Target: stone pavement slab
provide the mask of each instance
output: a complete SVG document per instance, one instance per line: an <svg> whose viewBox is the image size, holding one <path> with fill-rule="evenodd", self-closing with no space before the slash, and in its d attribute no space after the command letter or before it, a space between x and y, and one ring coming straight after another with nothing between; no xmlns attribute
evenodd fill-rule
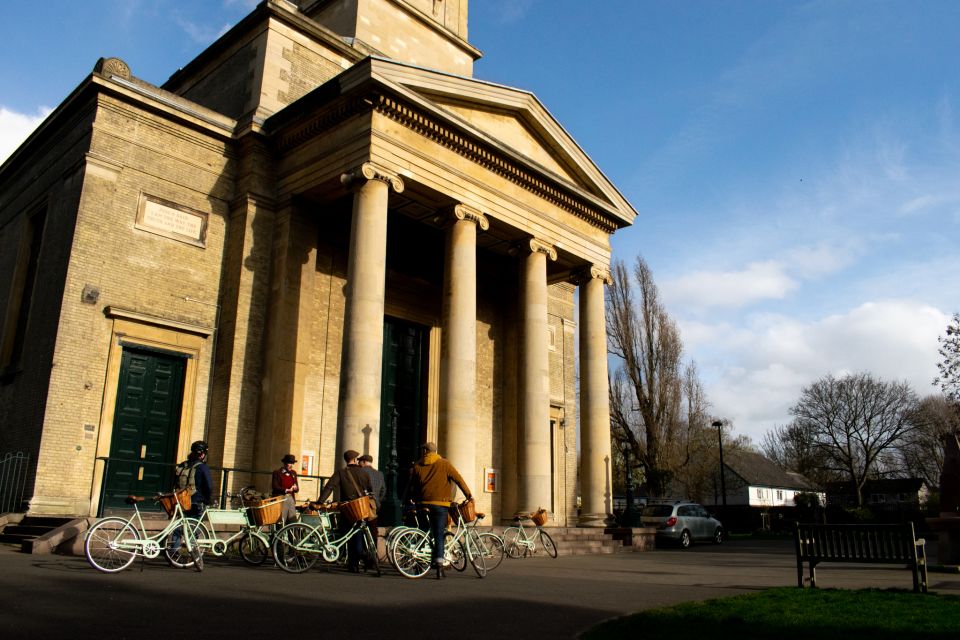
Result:
<svg viewBox="0 0 960 640"><path fill-rule="evenodd" d="M796 585L796 565L790 541L733 542L717 547L705 545L688 550L661 550L645 553L506 560L482 581L469 572L451 574L446 580L409 580L389 570L381 579L316 568L303 575L290 575L272 566L248 567L238 560L209 560L204 573L172 569L156 559L114 575L102 574L91 568L83 557L25 555L9 547L0 547L0 588L7 598L0 612L0 634L7 637L78 638L151 638L346 637L357 632L366 637L425 639L438 636L441 629L457 629L455 636L462 639L507 637L570 638L602 620L653 607L733 595L767 588ZM911 588L910 571L883 566L825 565L818 566L818 580L824 588ZM960 594L960 575L930 573L931 591Z"/></svg>

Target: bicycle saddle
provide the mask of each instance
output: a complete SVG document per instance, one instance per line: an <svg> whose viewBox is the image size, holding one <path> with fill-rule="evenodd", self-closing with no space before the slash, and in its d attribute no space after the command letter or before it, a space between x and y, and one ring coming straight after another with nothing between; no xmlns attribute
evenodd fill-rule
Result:
<svg viewBox="0 0 960 640"><path fill-rule="evenodd" d="M145 498L141 496L130 495L125 498L125 503L131 505L145 500Z"/></svg>

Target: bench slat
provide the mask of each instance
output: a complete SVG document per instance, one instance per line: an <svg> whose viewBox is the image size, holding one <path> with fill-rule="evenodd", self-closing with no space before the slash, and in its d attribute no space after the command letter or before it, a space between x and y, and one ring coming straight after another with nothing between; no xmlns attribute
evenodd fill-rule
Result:
<svg viewBox="0 0 960 640"><path fill-rule="evenodd" d="M816 586L815 568L818 563L826 562L906 564L914 571L914 590L926 591L926 572L925 541L916 539L912 523L897 525L827 525L797 523L795 541L798 567L798 585L803 587L803 562L809 562L811 586Z"/></svg>

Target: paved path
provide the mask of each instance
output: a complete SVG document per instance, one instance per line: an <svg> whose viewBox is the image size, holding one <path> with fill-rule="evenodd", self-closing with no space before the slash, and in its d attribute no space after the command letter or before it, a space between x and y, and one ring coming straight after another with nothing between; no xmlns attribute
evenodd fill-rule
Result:
<svg viewBox="0 0 960 640"><path fill-rule="evenodd" d="M537 637L542 639L571 638L601 620L657 606L732 595L775 586L795 586L796 568L791 542L733 542L717 547L706 545L691 549L545 559L507 560L482 581L470 573L455 574L442 581L426 578L414 582L389 571L379 578L316 569L304 575L289 575L274 567L249 568L238 561L208 561L206 572L177 571L156 560L115 575L100 574L79 557L26 555L0 544L0 589L5 597L0 612L0 634L4 637L71 638L283 638L344 637L356 633L369 638L438 638L444 629L457 628L459 638ZM817 578L823 587L911 588L911 576L907 570L886 567L820 565ZM931 573L931 590L960 595L960 575Z"/></svg>

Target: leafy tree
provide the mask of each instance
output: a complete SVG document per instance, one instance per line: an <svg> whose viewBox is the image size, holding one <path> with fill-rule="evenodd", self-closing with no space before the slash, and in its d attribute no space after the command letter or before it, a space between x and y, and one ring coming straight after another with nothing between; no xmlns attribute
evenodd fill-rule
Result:
<svg viewBox="0 0 960 640"><path fill-rule="evenodd" d="M960 405L960 313L955 313L947 327L945 335L938 338L940 345L939 353L943 358L942 362L938 363L939 375L934 381L935 385L939 385L944 394L952 398L954 402Z"/></svg>
<svg viewBox="0 0 960 640"><path fill-rule="evenodd" d="M878 379L867 373L860 373L837 378L827 375L802 390L800 399L791 411L795 418L794 423L811 438L824 457L825 471L839 474L850 482L856 493L858 506L863 506L863 488L867 479L881 471L881 457L900 445L914 429L910 419L917 406L917 398L906 382L889 382Z"/></svg>

